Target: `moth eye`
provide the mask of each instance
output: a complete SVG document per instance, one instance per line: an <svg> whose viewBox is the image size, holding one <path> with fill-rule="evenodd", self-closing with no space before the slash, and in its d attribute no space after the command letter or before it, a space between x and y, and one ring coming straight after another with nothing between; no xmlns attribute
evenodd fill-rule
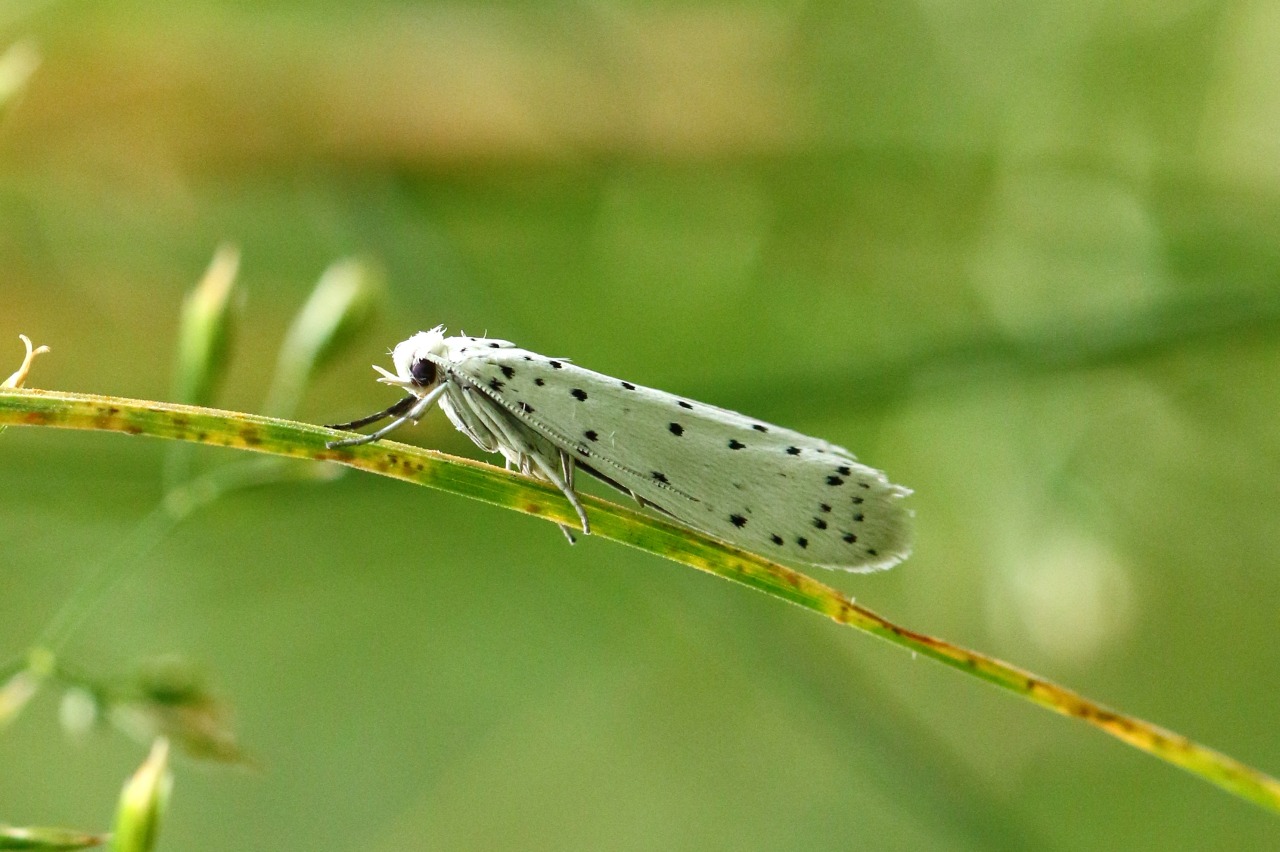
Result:
<svg viewBox="0 0 1280 852"><path fill-rule="evenodd" d="M423 358L413 362L410 369L410 375L415 384L422 386L429 386L434 384L436 380L437 370L436 365L430 360Z"/></svg>

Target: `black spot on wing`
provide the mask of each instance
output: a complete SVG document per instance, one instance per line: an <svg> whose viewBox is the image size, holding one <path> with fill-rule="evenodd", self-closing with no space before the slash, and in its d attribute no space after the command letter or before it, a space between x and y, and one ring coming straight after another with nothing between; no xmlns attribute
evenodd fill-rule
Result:
<svg viewBox="0 0 1280 852"><path fill-rule="evenodd" d="M851 473L851 468L847 466L841 466L837 468L837 473L843 476L849 476Z"/></svg>
<svg viewBox="0 0 1280 852"><path fill-rule="evenodd" d="M500 348L500 344L490 342L487 347L493 349Z"/></svg>
<svg viewBox="0 0 1280 852"><path fill-rule="evenodd" d="M732 514L729 519L734 526L738 528L744 527L748 520L743 516L739 514Z"/></svg>
<svg viewBox="0 0 1280 852"><path fill-rule="evenodd" d="M667 477L662 472L656 471L651 472L651 476L654 480L665 484L669 484Z"/></svg>
<svg viewBox="0 0 1280 852"><path fill-rule="evenodd" d="M580 401L585 401L588 397L587 393L583 390L579 388L574 388L571 392L572 396Z"/></svg>
<svg viewBox="0 0 1280 852"><path fill-rule="evenodd" d="M802 451L797 447L793 446L789 446L786 450L787 455L799 455Z"/></svg>
<svg viewBox="0 0 1280 852"><path fill-rule="evenodd" d="M735 439L731 439L728 443L728 448L732 450L738 450L742 449L746 447L746 445L739 441Z"/></svg>
<svg viewBox="0 0 1280 852"><path fill-rule="evenodd" d="M784 540L776 534L771 534L770 539L774 544L780 546L784 544Z"/></svg>
<svg viewBox="0 0 1280 852"><path fill-rule="evenodd" d="M598 433L593 430L587 430L583 435L590 441L594 442L598 440Z"/></svg>
<svg viewBox="0 0 1280 852"><path fill-rule="evenodd" d="M763 433L767 433L769 431L767 426L760 424L754 424L752 427L753 430Z"/></svg>
<svg viewBox="0 0 1280 852"><path fill-rule="evenodd" d="M538 386L545 386L545 381L541 378L535 378L534 383Z"/></svg>
<svg viewBox="0 0 1280 852"><path fill-rule="evenodd" d="M833 486L838 486L844 484L844 480L838 476L834 475L828 475L826 479L826 484Z"/></svg>
<svg viewBox="0 0 1280 852"><path fill-rule="evenodd" d="M535 409L530 405L527 402L519 401L518 406L523 413L530 414L534 413Z"/></svg>
<svg viewBox="0 0 1280 852"><path fill-rule="evenodd" d="M808 540L803 537L796 537L796 544L802 549L806 549L808 545Z"/></svg>
<svg viewBox="0 0 1280 852"><path fill-rule="evenodd" d="M508 365L504 365L501 367L501 371L508 380L513 378L515 374L515 369Z"/></svg>
<svg viewBox="0 0 1280 852"><path fill-rule="evenodd" d="M686 401L681 400L677 403L679 407L689 410L693 408L692 404Z"/></svg>
<svg viewBox="0 0 1280 852"><path fill-rule="evenodd" d="M842 534L842 540L847 543L851 544L857 542L858 538L856 534L849 532Z"/></svg>
<svg viewBox="0 0 1280 852"><path fill-rule="evenodd" d="M623 388L627 390L635 390L636 386L635 385L625 381L621 381L620 383Z"/></svg>
<svg viewBox="0 0 1280 852"><path fill-rule="evenodd" d="M675 422L671 422L668 427L669 431L676 436L682 436L685 428L680 424Z"/></svg>
<svg viewBox="0 0 1280 852"><path fill-rule="evenodd" d="M827 522L823 519L819 517L815 517L813 520L813 526L820 530L824 530L828 528Z"/></svg>
<svg viewBox="0 0 1280 852"><path fill-rule="evenodd" d="M548 363L555 369L562 369L562 363L558 361L554 360L550 360Z"/></svg>
<svg viewBox="0 0 1280 852"><path fill-rule="evenodd" d="M864 514L860 512L853 516L853 522L864 522L865 518Z"/></svg>
<svg viewBox="0 0 1280 852"><path fill-rule="evenodd" d="M826 513L830 513L832 510L832 508L829 504L823 503L819 507L821 512Z"/></svg>
<svg viewBox="0 0 1280 852"><path fill-rule="evenodd" d="M488 383L490 388L496 392L501 391L504 385L504 383L496 378L492 378Z"/></svg>

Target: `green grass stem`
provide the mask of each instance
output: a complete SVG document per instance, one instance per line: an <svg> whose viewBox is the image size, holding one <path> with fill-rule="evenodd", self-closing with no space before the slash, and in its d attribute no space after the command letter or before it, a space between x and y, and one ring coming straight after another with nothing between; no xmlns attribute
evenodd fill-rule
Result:
<svg viewBox="0 0 1280 852"><path fill-rule="evenodd" d="M1169 730L1107 708L1079 694L1002 661L902 627L857 604L832 587L755 554L751 554L664 519L583 494L594 534L667 558L780 598L976 677L1062 715L1073 717L1266 809L1280 813L1280 781ZM489 465L390 441L330 451L324 443L340 434L323 427L254 415L159 402L50 391L0 389L0 424L107 431L172 439L342 465L430 487L561 523L577 525L573 510L554 487Z"/></svg>

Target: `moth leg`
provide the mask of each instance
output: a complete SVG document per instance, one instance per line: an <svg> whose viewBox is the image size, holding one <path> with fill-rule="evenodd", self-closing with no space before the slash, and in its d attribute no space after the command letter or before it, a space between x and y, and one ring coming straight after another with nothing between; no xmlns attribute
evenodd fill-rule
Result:
<svg viewBox="0 0 1280 852"><path fill-rule="evenodd" d="M540 455L535 452L527 456L542 476L558 488L572 506L579 518L583 535L590 535L590 526L585 510L572 486L572 467L569 468L569 476L565 477L557 471ZM572 545L575 541L571 530L565 524L558 524ZM563 467L564 463L564 454L560 453Z"/></svg>
<svg viewBox="0 0 1280 852"><path fill-rule="evenodd" d="M378 440L408 422L416 423L447 389L448 385L443 383L426 395L420 398L408 411L380 429L372 433L347 439L326 442L326 448L333 449L367 444Z"/></svg>
<svg viewBox="0 0 1280 852"><path fill-rule="evenodd" d="M510 415L503 409L497 407L493 409L477 403L476 399L468 398L468 402L476 415L497 438L500 444L520 455L522 470L529 460L540 474L559 489L573 507L579 518L584 536L591 533L585 510L568 480L572 480L572 460L561 451L556 450L561 469L569 471L567 477L555 469L532 442L522 435L520 430L527 428L508 419Z"/></svg>
<svg viewBox="0 0 1280 852"><path fill-rule="evenodd" d="M521 453L519 457L518 469L521 474L527 476L532 476L532 469L529 455ZM564 524L556 524L565 536L571 545L576 543L576 539L571 528ZM517 469L517 464L510 459L507 458L505 467L509 471Z"/></svg>
<svg viewBox="0 0 1280 852"><path fill-rule="evenodd" d="M558 471L554 468L540 455L535 453L530 456L544 477L559 489L573 507L579 518L583 534L590 535L590 527L585 510L573 489L565 480Z"/></svg>
<svg viewBox="0 0 1280 852"><path fill-rule="evenodd" d="M559 456L562 476L566 485L570 490L574 490L574 478L575 468L574 461L568 454L563 451L559 451Z"/></svg>
<svg viewBox="0 0 1280 852"><path fill-rule="evenodd" d="M389 417L401 415L411 409L418 398L414 394L409 394L385 410L349 422L337 424L326 424L327 428L345 431L351 431L380 421Z"/></svg>
<svg viewBox="0 0 1280 852"><path fill-rule="evenodd" d="M560 452L561 470L564 480L569 492L576 494L574 486L574 464L573 459L563 452ZM571 530L567 525L559 524L559 527L571 544L577 543ZM583 515L584 525L584 534L587 534L588 529Z"/></svg>

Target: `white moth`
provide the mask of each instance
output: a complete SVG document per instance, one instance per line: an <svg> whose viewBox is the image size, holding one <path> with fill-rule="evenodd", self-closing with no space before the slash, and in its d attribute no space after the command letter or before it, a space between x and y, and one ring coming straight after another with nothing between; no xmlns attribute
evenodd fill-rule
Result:
<svg viewBox="0 0 1280 852"><path fill-rule="evenodd" d="M508 467L553 483L575 508L585 534L590 523L574 489L574 470L580 468L689 526L762 555L838 569L868 571L891 567L910 553L910 512L900 502L911 490L890 483L881 471L862 465L844 448L723 409L627 382L522 349L507 341L463 336L445 337L440 325L399 343L392 352L395 374L376 366L381 382L407 390L410 394L383 412L332 428L354 429L394 417L390 423L371 434L327 443L332 449L376 441L407 422L416 423L437 401L455 427L487 452L501 452Z"/></svg>

